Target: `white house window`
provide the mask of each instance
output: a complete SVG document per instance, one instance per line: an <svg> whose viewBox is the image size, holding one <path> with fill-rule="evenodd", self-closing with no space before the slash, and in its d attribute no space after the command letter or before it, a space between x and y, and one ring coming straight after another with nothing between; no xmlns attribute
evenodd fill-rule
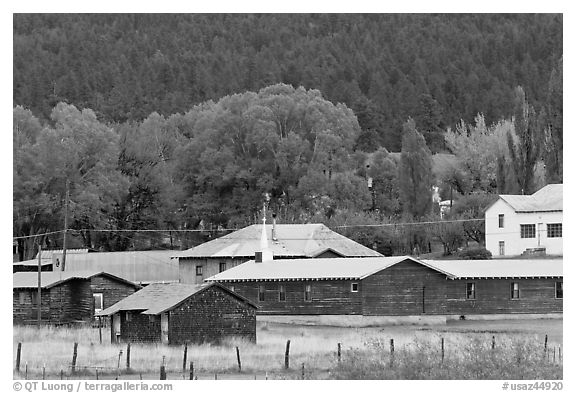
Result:
<svg viewBox="0 0 576 393"><path fill-rule="evenodd" d="M504 214L499 214L498 217L498 227L500 228L504 228Z"/></svg>
<svg viewBox="0 0 576 393"><path fill-rule="evenodd" d="M535 224L521 224L520 227L520 232L521 238L535 238L536 233Z"/></svg>
<svg viewBox="0 0 576 393"><path fill-rule="evenodd" d="M476 290L475 283L471 282L472 283L466 283L466 299L470 299L471 300L476 298Z"/></svg>
<svg viewBox="0 0 576 393"><path fill-rule="evenodd" d="M202 276L203 274L203 266L201 265L196 265L196 275L198 276Z"/></svg>
<svg viewBox="0 0 576 393"><path fill-rule="evenodd" d="M547 237L550 238L561 238L562 236L562 223L555 223L553 224L547 224Z"/></svg>
<svg viewBox="0 0 576 393"><path fill-rule="evenodd" d="M520 297L519 283L515 282L512 282L510 288L511 288L511 292L510 295L511 299L519 299Z"/></svg>
<svg viewBox="0 0 576 393"><path fill-rule="evenodd" d="M351 292L358 292L359 287L358 283L354 282L352 283L351 284Z"/></svg>
<svg viewBox="0 0 576 393"><path fill-rule="evenodd" d="M20 291L19 294L19 304L22 305L26 303L27 297L27 293L23 291Z"/></svg>
<svg viewBox="0 0 576 393"><path fill-rule="evenodd" d="M94 307L94 311L97 312L102 311L103 309L103 294L101 293L93 293Z"/></svg>
<svg viewBox="0 0 576 393"><path fill-rule="evenodd" d="M499 255L505 255L505 242L503 241L499 241Z"/></svg>
<svg viewBox="0 0 576 393"><path fill-rule="evenodd" d="M219 265L219 271L220 273L225 271L226 269L226 264L225 262L221 262Z"/></svg>
<svg viewBox="0 0 576 393"><path fill-rule="evenodd" d="M563 299L563 282L561 281L555 283L555 293L556 293L555 297L558 299Z"/></svg>
<svg viewBox="0 0 576 393"><path fill-rule="evenodd" d="M286 301L286 294L285 287L284 285L280 285L279 288L279 301L284 302Z"/></svg>
<svg viewBox="0 0 576 393"><path fill-rule="evenodd" d="M304 299L306 301L310 301L312 300L311 291L311 285L307 285L305 286Z"/></svg>

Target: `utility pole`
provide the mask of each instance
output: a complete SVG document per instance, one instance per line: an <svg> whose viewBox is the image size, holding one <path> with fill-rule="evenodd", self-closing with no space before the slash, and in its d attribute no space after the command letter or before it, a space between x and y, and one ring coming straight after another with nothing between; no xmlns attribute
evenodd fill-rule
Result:
<svg viewBox="0 0 576 393"><path fill-rule="evenodd" d="M68 220L68 216L69 194L69 181L67 178L66 183L66 188L65 207L64 224L63 251L61 267L61 271L65 271L66 256L67 248L67 240Z"/></svg>
<svg viewBox="0 0 576 393"><path fill-rule="evenodd" d="M41 270L41 254L42 250L41 248L41 244L39 244L38 247L38 280L37 297L38 295L37 302L37 307L38 305L37 314L37 324L39 328L41 324Z"/></svg>

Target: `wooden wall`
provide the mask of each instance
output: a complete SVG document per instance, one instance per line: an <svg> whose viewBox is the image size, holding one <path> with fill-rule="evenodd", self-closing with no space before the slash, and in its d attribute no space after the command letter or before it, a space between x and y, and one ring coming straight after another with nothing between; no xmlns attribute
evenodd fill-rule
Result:
<svg viewBox="0 0 576 393"><path fill-rule="evenodd" d="M182 344L186 342L202 343L207 342L219 343L224 339L233 337L247 339L256 342L256 312L255 308L238 299L221 288L213 287L194 295L184 302L169 312L169 344Z"/></svg>
<svg viewBox="0 0 576 393"><path fill-rule="evenodd" d="M93 293L102 293L103 295L104 309L111 306L119 301L136 292L137 288L124 282L112 279L109 277L102 275L92 277L91 282L91 288Z"/></svg>
<svg viewBox="0 0 576 393"><path fill-rule="evenodd" d="M563 299L555 299L555 282L564 280L547 278L537 279L523 278L525 279L487 279L465 280L448 280L446 284L447 307L450 314L457 315L475 314L526 313L563 313ZM466 299L466 282L476 282L476 300ZM512 282L519 282L520 299L511 299L510 288Z"/></svg>
<svg viewBox="0 0 576 393"><path fill-rule="evenodd" d="M159 342L161 329L159 315L153 315L141 314L141 311L120 311L121 323L121 333L120 338L121 342Z"/></svg>
<svg viewBox="0 0 576 393"><path fill-rule="evenodd" d="M220 263L226 263L226 270L239 265L247 261L254 259L254 257L249 258L247 257L235 258L223 257L221 258L179 258L179 277L180 283L189 284L201 284L205 281L203 280L219 273ZM200 277L196 275L196 268L197 264L203 266L203 273Z"/></svg>
<svg viewBox="0 0 576 393"><path fill-rule="evenodd" d="M407 315L446 314L445 292L446 276L443 274L410 260L406 260L368 277L362 281L362 307L364 315L385 315L396 316Z"/></svg>
<svg viewBox="0 0 576 393"><path fill-rule="evenodd" d="M249 282L221 283L229 288L234 287L234 291L259 305L258 314L277 315L313 315L328 314L332 315L347 314L353 315L362 314L362 283L358 281L346 280L324 280L311 281ZM312 301L304 301L305 285L311 285L312 295ZM258 285L265 285L265 301L258 301ZM279 285L284 285L286 292L286 302L279 301ZM351 292L351 282L359 282L359 292Z"/></svg>

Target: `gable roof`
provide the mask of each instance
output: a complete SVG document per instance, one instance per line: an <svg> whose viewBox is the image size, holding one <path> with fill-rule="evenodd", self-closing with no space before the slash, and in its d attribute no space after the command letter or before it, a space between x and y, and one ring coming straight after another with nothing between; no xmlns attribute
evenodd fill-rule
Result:
<svg viewBox="0 0 576 393"><path fill-rule="evenodd" d="M151 284L137 292L125 298L97 314L100 316L105 316L114 314L120 311L125 311L132 310L137 311L141 310L142 314L157 315L174 308L192 296L200 293L211 287L215 286L220 288L226 292L252 307L258 308L253 302L218 284L208 284L196 285L176 283L161 284L161 283Z"/></svg>
<svg viewBox="0 0 576 393"><path fill-rule="evenodd" d="M493 259L491 260L424 260L427 264L450 274L452 279L475 278L533 278L544 277L548 278L559 277L563 277L563 259Z"/></svg>
<svg viewBox="0 0 576 393"><path fill-rule="evenodd" d="M275 257L312 258L328 250L347 257L377 257L382 255L376 251L362 245L340 234L331 230L323 224L276 224L275 240L272 239L272 231L273 225L266 225L266 230L269 241L269 247L273 252ZM261 250L260 242L262 231L262 224L255 224L187 250L180 253L179 258L190 258L243 257L254 258L255 252Z"/></svg>
<svg viewBox="0 0 576 393"><path fill-rule="evenodd" d="M77 279L88 280L96 276L104 276L137 288L141 288L141 286L137 284L106 272L98 271L66 272L57 271L53 272L41 272L41 288L49 289L50 288L64 283L70 280ZM38 288L38 272L17 272L13 274L13 289L21 289Z"/></svg>
<svg viewBox="0 0 576 393"><path fill-rule="evenodd" d="M499 195L500 199L504 200L509 205L517 212L521 213L538 212L559 211L563 211L563 184L550 184L531 195Z"/></svg>
<svg viewBox="0 0 576 393"><path fill-rule="evenodd" d="M360 280L403 261L409 260L428 267L443 274L448 274L443 270L408 256L397 256L395 257L352 258L293 259L289 260L277 260L259 263L252 261L247 262L206 279L209 282L262 281L288 281L311 280L326 280L349 279Z"/></svg>

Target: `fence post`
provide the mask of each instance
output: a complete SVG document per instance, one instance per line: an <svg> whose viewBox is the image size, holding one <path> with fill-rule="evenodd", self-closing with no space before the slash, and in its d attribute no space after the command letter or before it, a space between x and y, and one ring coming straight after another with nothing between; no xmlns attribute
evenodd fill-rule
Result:
<svg viewBox="0 0 576 393"><path fill-rule="evenodd" d="M123 352L124 351L120 350L118 356L117 369L121 368L120 367L121 356Z"/></svg>
<svg viewBox="0 0 576 393"><path fill-rule="evenodd" d="M394 339L390 339L390 367L393 367L394 355Z"/></svg>
<svg viewBox="0 0 576 393"><path fill-rule="evenodd" d="M218 380L218 375L216 372L214 375L214 379L217 380Z"/></svg>
<svg viewBox="0 0 576 393"><path fill-rule="evenodd" d="M305 378L305 365L306 364L302 363L301 371L302 379L303 381Z"/></svg>
<svg viewBox="0 0 576 393"><path fill-rule="evenodd" d="M441 340L441 359L442 363L444 362L445 352L444 346L445 340L444 342L444 337L442 337Z"/></svg>
<svg viewBox="0 0 576 393"><path fill-rule="evenodd" d="M184 374L186 372L187 356L187 343L185 343L184 346L183 359L183 363L182 368Z"/></svg>
<svg viewBox="0 0 576 393"><path fill-rule="evenodd" d="M236 346L236 351L238 367L239 372L243 371L242 370L241 365L241 360L239 348L240 347Z"/></svg>
<svg viewBox="0 0 576 393"><path fill-rule="evenodd" d="M563 347L559 346L558 351L558 359L559 363L562 363L562 348Z"/></svg>
<svg viewBox="0 0 576 393"><path fill-rule="evenodd" d="M74 373L75 373L76 366L77 354L78 343L75 342L74 345L73 352L72 365L71 372Z"/></svg>
<svg viewBox="0 0 576 393"><path fill-rule="evenodd" d="M63 380L63 377L64 373L62 368L60 371L60 380Z"/></svg>
<svg viewBox="0 0 576 393"><path fill-rule="evenodd" d="M553 364L557 363L556 362L556 349L557 348L553 347Z"/></svg>
<svg viewBox="0 0 576 393"><path fill-rule="evenodd" d="M193 380L194 378L194 366L193 362L190 362L190 380Z"/></svg>
<svg viewBox="0 0 576 393"><path fill-rule="evenodd" d="M160 380L166 380L166 374L165 367L166 366L162 365L160 367Z"/></svg>
<svg viewBox="0 0 576 393"><path fill-rule="evenodd" d="M16 371L19 372L20 370L21 352L22 343L20 342L19 342L17 347L16 364Z"/></svg>
<svg viewBox="0 0 576 393"><path fill-rule="evenodd" d="M127 344L126 355L126 368L129 369L130 369L130 358L131 344L129 343Z"/></svg>
<svg viewBox="0 0 576 393"><path fill-rule="evenodd" d="M339 363L341 360L341 343L338 343L337 346L337 359Z"/></svg>
<svg viewBox="0 0 576 393"><path fill-rule="evenodd" d="M285 354L285 369L289 369L289 354L290 344L290 340L287 340Z"/></svg>
<svg viewBox="0 0 576 393"><path fill-rule="evenodd" d="M101 345L102 343L102 323L100 315L98 318L99 323L98 321L99 335L99 341Z"/></svg>
<svg viewBox="0 0 576 393"><path fill-rule="evenodd" d="M42 371L42 380L45 380L45 364L43 364Z"/></svg>
<svg viewBox="0 0 576 393"><path fill-rule="evenodd" d="M492 345L491 347L493 351L495 348L495 337L493 334L492 339Z"/></svg>
<svg viewBox="0 0 576 393"><path fill-rule="evenodd" d="M544 348L545 355L546 355L548 351L547 352L548 342L548 337L549 336L545 335Z"/></svg>
<svg viewBox="0 0 576 393"><path fill-rule="evenodd" d="M25 366L25 380L27 380L28 366L26 361Z"/></svg>
<svg viewBox="0 0 576 393"><path fill-rule="evenodd" d="M99 380L99 377L98 368L96 368L96 380Z"/></svg>

